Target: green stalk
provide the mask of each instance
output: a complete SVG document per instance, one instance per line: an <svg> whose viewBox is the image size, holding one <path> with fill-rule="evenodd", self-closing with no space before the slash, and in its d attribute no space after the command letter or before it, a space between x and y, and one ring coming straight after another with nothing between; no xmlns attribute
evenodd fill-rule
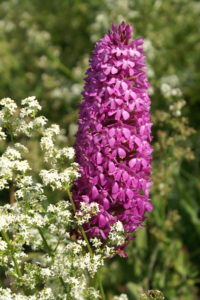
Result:
<svg viewBox="0 0 200 300"><path fill-rule="evenodd" d="M49 246L41 228L37 227L39 228L37 228L40 234L44 244L45 249L50 256L53 257L54 257L54 254L50 246ZM67 294L67 291L65 283L62 277L59 277L59 280L64 289L64 290Z"/></svg>
<svg viewBox="0 0 200 300"><path fill-rule="evenodd" d="M78 225L78 226L85 241L86 241L88 250L92 257L94 255L88 239L83 227L80 225ZM69 189L66 189L69 199L72 205L72 207L75 213L76 213L76 207L72 197L71 193Z"/></svg>
<svg viewBox="0 0 200 300"><path fill-rule="evenodd" d="M38 227L38 230L40 234L43 241L43 242L45 249L50 256L53 256L52 250L48 244L46 239L41 229L41 228Z"/></svg>
<svg viewBox="0 0 200 300"><path fill-rule="evenodd" d="M88 238L85 232L83 227L80 225L78 226L85 241L86 241L88 250L91 256L93 257L94 254L89 242ZM99 287L101 294L102 300L106 300L104 289L102 284L102 280L101 279L100 274L97 273L97 279ZM73 209L76 214L76 207L70 191L68 188L66 190Z"/></svg>
<svg viewBox="0 0 200 300"><path fill-rule="evenodd" d="M15 271L20 278L22 275L20 268L15 257L13 249L13 246L11 245L9 237L6 231L4 230L1 231L3 239L5 240L8 246L9 250L11 254L12 259L14 264L14 267Z"/></svg>
<svg viewBox="0 0 200 300"><path fill-rule="evenodd" d="M99 273L97 273L97 279L99 287L101 294L102 300L106 300L105 294L102 282L101 277Z"/></svg>

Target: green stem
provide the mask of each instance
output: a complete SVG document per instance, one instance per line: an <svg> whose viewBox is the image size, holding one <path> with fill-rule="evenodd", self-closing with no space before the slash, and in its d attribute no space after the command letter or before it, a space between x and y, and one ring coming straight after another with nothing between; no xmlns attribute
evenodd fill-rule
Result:
<svg viewBox="0 0 200 300"><path fill-rule="evenodd" d="M92 258L94 254L89 242L88 238L85 232L83 227L80 225L79 224L79 228L84 239L86 241L88 250L91 256ZM102 280L101 279L100 274L97 273L97 279L99 287L101 294L102 300L106 300L106 299L103 286L102 284ZM66 190L73 209L76 214L76 207L70 191L68 188Z"/></svg>
<svg viewBox="0 0 200 300"><path fill-rule="evenodd" d="M48 244L46 239L41 229L42 228L37 227L39 228L37 228L41 236L46 250L48 254L52 257L54 257L54 254L51 248ZM65 292L67 293L67 291L65 283L62 277L59 277L60 282L63 287Z"/></svg>
<svg viewBox="0 0 200 300"><path fill-rule="evenodd" d="M52 250L48 244L44 235L41 229L42 228L37 227L39 228L37 228L42 238L44 245L45 248L47 252L50 256L53 256Z"/></svg>
<svg viewBox="0 0 200 300"><path fill-rule="evenodd" d="M59 70L63 73L70 79L76 82L78 82L77 78L75 77L74 76L73 72L63 64L62 63L60 60L55 58L49 50L48 54L48 58L51 59L51 60Z"/></svg>
<svg viewBox="0 0 200 300"><path fill-rule="evenodd" d="M23 276L22 275L20 268L15 257L12 244L11 245L9 237L6 231L4 230L1 231L2 235L2 236L6 242L8 246L9 250L11 254L12 259L14 264L14 268L18 276L19 277Z"/></svg>
<svg viewBox="0 0 200 300"><path fill-rule="evenodd" d="M86 241L88 250L92 257L94 255L91 247L87 236L85 232L83 227L80 225L78 226L85 241ZM66 189L69 199L72 205L72 207L75 213L76 213L76 207L72 197L71 193L69 189Z"/></svg>
<svg viewBox="0 0 200 300"><path fill-rule="evenodd" d="M68 293L66 292L68 292L64 281L62 277L59 277L60 282L63 287L66 294Z"/></svg>
<svg viewBox="0 0 200 300"><path fill-rule="evenodd" d="M97 274L97 279L99 287L101 294L102 300L106 300L106 299L103 286L100 274L98 272Z"/></svg>

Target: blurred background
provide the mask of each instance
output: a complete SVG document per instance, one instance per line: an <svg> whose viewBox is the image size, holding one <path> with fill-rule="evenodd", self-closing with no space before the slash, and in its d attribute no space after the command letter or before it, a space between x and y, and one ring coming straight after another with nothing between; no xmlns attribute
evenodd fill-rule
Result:
<svg viewBox="0 0 200 300"><path fill-rule="evenodd" d="M53 122L57 122L63 128L67 144L73 145L77 128L78 106L81 100L84 74L88 65L88 60L95 43L110 27L113 22L119 23L123 20L134 25L134 37L145 36L145 51L147 58L149 80L151 84L152 113L154 142L153 185L151 198L154 204L154 211L145 223L146 227L137 231L136 238L128 247L129 258L115 258L108 262L104 270L104 285L109 299L111 295L126 292L131 300L136 299L142 290L153 289L160 289L168 300L192 300L200 299L200 174L200 54L200 1L196 0L54 0L5 0L0 0L0 98L10 97L19 101L35 94L43 108L43 114ZM36 145L32 142L29 156L35 161L34 168L39 168L40 160Z"/></svg>

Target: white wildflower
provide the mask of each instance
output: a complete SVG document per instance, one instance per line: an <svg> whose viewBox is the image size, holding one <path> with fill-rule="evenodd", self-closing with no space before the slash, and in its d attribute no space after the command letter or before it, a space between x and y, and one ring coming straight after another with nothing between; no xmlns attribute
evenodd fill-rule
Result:
<svg viewBox="0 0 200 300"><path fill-rule="evenodd" d="M52 275L52 271L48 268L41 268L41 272L40 270L42 276L46 277L50 277Z"/></svg>
<svg viewBox="0 0 200 300"><path fill-rule="evenodd" d="M62 184L60 178L60 177L57 170L52 169L50 170L42 170L39 175L40 175L45 186L46 186L50 185L53 190L57 189L61 189L62 188Z"/></svg>
<svg viewBox="0 0 200 300"><path fill-rule="evenodd" d="M115 296L113 300L128 300L128 298L126 294L122 294L119 296Z"/></svg>
<svg viewBox="0 0 200 300"><path fill-rule="evenodd" d="M101 240L96 237L89 240L91 241L91 242L95 248L99 248L102 244Z"/></svg>
<svg viewBox="0 0 200 300"><path fill-rule="evenodd" d="M75 218L76 218L78 224L81 225L89 221L90 218L95 215L99 212L99 207L98 203L92 202L91 203L81 202L80 205L81 206L79 211L75 214Z"/></svg>
<svg viewBox="0 0 200 300"><path fill-rule="evenodd" d="M0 140L5 140L6 139L6 135L3 130L1 126L0 129Z"/></svg>
<svg viewBox="0 0 200 300"><path fill-rule="evenodd" d="M20 143L15 143L14 146L17 150L24 152L28 153L26 152L28 152L28 148L22 144Z"/></svg>
<svg viewBox="0 0 200 300"><path fill-rule="evenodd" d="M5 251L7 248L7 243L3 240L2 239L0 236L0 251Z"/></svg>
<svg viewBox="0 0 200 300"><path fill-rule="evenodd" d="M8 147L3 156L4 156L9 159L12 160L12 161L21 159L21 155L19 151L13 148L9 147Z"/></svg>
<svg viewBox="0 0 200 300"><path fill-rule="evenodd" d="M39 128L41 127L42 128L46 125L48 120L43 116L42 116L35 118L34 123L33 121L34 127Z"/></svg>
<svg viewBox="0 0 200 300"><path fill-rule="evenodd" d="M3 118L7 117L4 115L7 113L9 113L11 115L12 115L16 112L17 108L17 106L15 102L10 98L2 98L4 99L0 100L0 105L3 106Z"/></svg>
<svg viewBox="0 0 200 300"><path fill-rule="evenodd" d="M41 106L40 106L38 101L37 101L35 96L33 96L22 100L21 102L22 106L26 106L22 108L21 107L20 116L22 118L30 116L32 117L33 116L40 110L41 110Z"/></svg>
<svg viewBox="0 0 200 300"><path fill-rule="evenodd" d="M167 97L169 97L171 94L171 90L172 92L170 85L166 83L162 83L161 87L161 91L163 94L164 95Z"/></svg>
<svg viewBox="0 0 200 300"><path fill-rule="evenodd" d="M118 221L112 225L111 230L109 234L109 239L111 243L112 244L116 245L120 245L124 243L125 241L124 231L123 224L119 221Z"/></svg>
<svg viewBox="0 0 200 300"><path fill-rule="evenodd" d="M46 128L47 118L35 116L41 107L35 97L29 97L21 101L23 108L19 109L12 99L6 98L1 101L2 109L0 113L3 130L0 126L0 138L5 139L3 132L4 127L12 139L12 147L8 146L0 157L0 189L11 188L12 204L0 205L0 230L6 230L8 238L4 234L0 240L0 263L13 278L20 277L16 268L16 261L20 269L23 264L23 273L20 279L20 287L17 281L13 283L18 291L17 295L9 289L0 289L0 299L5 300L52 300L69 298L74 299L100 299L99 291L88 286L88 273L93 277L103 264L105 259L114 254L114 248L110 246L113 242L117 244L122 243L123 227L119 221L112 228L108 245L103 245L100 239L94 238L90 240L93 247L93 254L88 252L88 242L81 237L80 226L89 220L99 212L99 207L97 203L81 203L80 210L74 213L69 199L59 200L48 198L50 192L46 193L46 186L50 186L55 191L66 196L66 189L69 189L74 179L80 176L78 170L78 164L71 162L68 168L69 161L74 159L74 149L70 147L59 148L58 141L64 143L59 126L54 124ZM20 141L21 136L30 137L37 135L43 155L41 157L49 168L38 171L37 176L32 176L29 161L23 156L29 151ZM34 291L40 282L45 288L31 296L26 296L19 292L25 287ZM37 182L38 175L42 178L42 183ZM68 288L67 295L63 287L63 283ZM12 254L8 248L12 245ZM17 144L15 139L17 136Z"/></svg>

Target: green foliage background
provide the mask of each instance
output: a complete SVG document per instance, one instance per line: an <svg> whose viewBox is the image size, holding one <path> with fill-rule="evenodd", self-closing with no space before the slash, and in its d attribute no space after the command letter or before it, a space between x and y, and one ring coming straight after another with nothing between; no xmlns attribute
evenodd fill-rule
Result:
<svg viewBox="0 0 200 300"><path fill-rule="evenodd" d="M128 293L130 299L138 299L138 295L145 289L159 289L164 292L166 299L173 300L184 300L199 299L200 295L200 210L199 206L200 190L200 171L199 167L200 147L200 84L200 55L200 2L196 0L86 0L0 0L0 97L10 97L19 100L35 94L43 107L43 113L53 122L59 123L65 130L68 144L73 145L76 125L83 81L88 59L95 42L110 28L112 22L118 23L122 20L133 24L136 36L145 36L145 48L149 68L148 72L151 85L152 112L154 143L154 156L152 197L154 205L154 211L146 223L146 228L138 230L136 238L128 248L129 259L115 258L108 263L104 271L104 282L108 299L114 294L123 292ZM31 145L30 155L36 162L35 169L40 162L35 144Z"/></svg>

